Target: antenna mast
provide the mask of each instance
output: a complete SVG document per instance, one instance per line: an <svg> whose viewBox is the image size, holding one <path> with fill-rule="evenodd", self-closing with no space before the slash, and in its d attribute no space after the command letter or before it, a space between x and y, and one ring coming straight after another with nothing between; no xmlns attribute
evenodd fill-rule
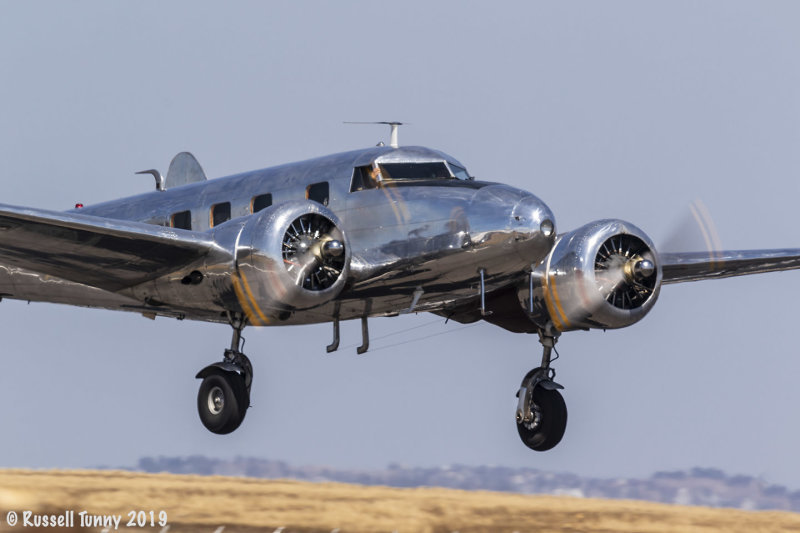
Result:
<svg viewBox="0 0 800 533"><path fill-rule="evenodd" d="M389 146L393 148L398 148L399 146L398 136L399 126L403 125L408 123L383 121L373 122L351 122L347 121L343 123L350 124L376 124L389 125L391 128L390 139Z"/></svg>

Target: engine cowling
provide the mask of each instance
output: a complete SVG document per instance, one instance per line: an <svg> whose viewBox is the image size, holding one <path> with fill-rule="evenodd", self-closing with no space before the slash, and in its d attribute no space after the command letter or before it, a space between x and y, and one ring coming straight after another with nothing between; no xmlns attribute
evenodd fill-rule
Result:
<svg viewBox="0 0 800 533"><path fill-rule="evenodd" d="M289 311L322 305L332 300L341 292L348 278L350 259L350 250L338 217L327 207L312 201L292 201L273 206L252 217L244 226L236 241L235 256L234 289L243 307L249 306L253 316L265 323L274 318L284 318Z"/></svg>
<svg viewBox="0 0 800 533"><path fill-rule="evenodd" d="M593 222L559 237L548 257L533 270L531 283L526 287L521 287L518 293L521 303L529 312L530 318L540 327L545 328L550 324L560 331L595 328L610 329L626 327L642 319L651 310L659 295L662 277L662 270L654 244L646 234L634 225L620 220L608 219ZM533 290L532 301L530 291L531 286Z"/></svg>

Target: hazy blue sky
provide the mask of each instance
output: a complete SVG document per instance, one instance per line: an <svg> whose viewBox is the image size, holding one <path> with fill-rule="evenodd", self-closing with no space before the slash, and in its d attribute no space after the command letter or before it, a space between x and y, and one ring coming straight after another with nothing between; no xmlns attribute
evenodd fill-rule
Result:
<svg viewBox="0 0 800 533"><path fill-rule="evenodd" d="M342 125L345 120L403 120L400 143L435 147L457 156L480 179L501 181L535 192L553 208L560 232L604 216L631 220L659 241L665 238L696 197L709 206L726 249L800 246L797 219L800 171L800 4L793 2L326 2L6 2L0 3L0 202L60 210L151 190L152 179L133 172L154 167L165 171L173 154L191 149L211 177L372 145L389 135L380 127ZM514 422L515 392L523 375L540 360L537 339L483 324L467 328L426 315L372 321L373 351L357 357L358 324L343 326L343 351L326 356L329 326L246 330L246 349L255 366L252 406L241 429L226 438L209 434L197 420L195 372L221 356L230 339L229 327L5 300L0 307L3 352L0 466L75 467L134 464L141 455L257 456L304 464L379 467L395 461L412 465L494 464L615 477L702 466L753 475L800 490L800 397L797 334L800 272L664 287L659 304L643 322L626 330L567 334L559 344L558 378L565 386L570 419L563 443L550 453L532 453L519 442ZM423 341L394 344L446 332Z"/></svg>

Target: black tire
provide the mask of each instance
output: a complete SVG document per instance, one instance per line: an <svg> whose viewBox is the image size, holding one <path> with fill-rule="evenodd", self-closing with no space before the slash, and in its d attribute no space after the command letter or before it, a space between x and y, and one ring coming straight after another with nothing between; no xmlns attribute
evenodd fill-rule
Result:
<svg viewBox="0 0 800 533"><path fill-rule="evenodd" d="M538 409L539 419L535 428L531 429L524 423L517 423L518 432L523 443L528 447L536 451L547 451L556 446L561 440L565 432L567 420L567 410L565 402L558 390L548 390L538 385L534 390L532 399L534 404L531 409Z"/></svg>
<svg viewBox="0 0 800 533"><path fill-rule="evenodd" d="M204 378L199 388L197 402L198 412L202 423L210 431L217 434L229 434L239 427L243 420L249 405L249 400L244 378L238 374L215 370Z"/></svg>

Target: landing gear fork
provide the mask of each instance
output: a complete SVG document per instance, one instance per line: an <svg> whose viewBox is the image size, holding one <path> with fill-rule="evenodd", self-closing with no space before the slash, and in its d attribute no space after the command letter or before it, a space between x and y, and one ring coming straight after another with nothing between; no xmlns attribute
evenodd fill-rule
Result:
<svg viewBox="0 0 800 533"><path fill-rule="evenodd" d="M229 321L233 329L232 339L230 348L224 351L224 362L229 363L237 367L241 368L245 382L249 398L253 375L253 370L252 365L249 359L242 351L244 344L244 340L241 334L246 324L246 320L240 315L229 314Z"/></svg>
<svg viewBox="0 0 800 533"><path fill-rule="evenodd" d="M552 354L560 333L549 327L539 331L539 340L543 348L541 366L532 370L525 376L517 393L518 401L516 420L520 437L526 446L537 451L547 451L560 442L566 428L567 414L566 406L558 389L563 389L563 386L555 382L555 370L551 368Z"/></svg>
<svg viewBox="0 0 800 533"><path fill-rule="evenodd" d="M250 392L253 374L252 366L246 355L242 353L243 339L241 333L247 322L240 314L230 313L229 318L230 325L234 329L230 348L225 350L223 361L211 364L199 372L196 377L202 380L198 393L197 405L201 422L209 431L219 434L227 434L237 429L242 422L250 403Z"/></svg>

